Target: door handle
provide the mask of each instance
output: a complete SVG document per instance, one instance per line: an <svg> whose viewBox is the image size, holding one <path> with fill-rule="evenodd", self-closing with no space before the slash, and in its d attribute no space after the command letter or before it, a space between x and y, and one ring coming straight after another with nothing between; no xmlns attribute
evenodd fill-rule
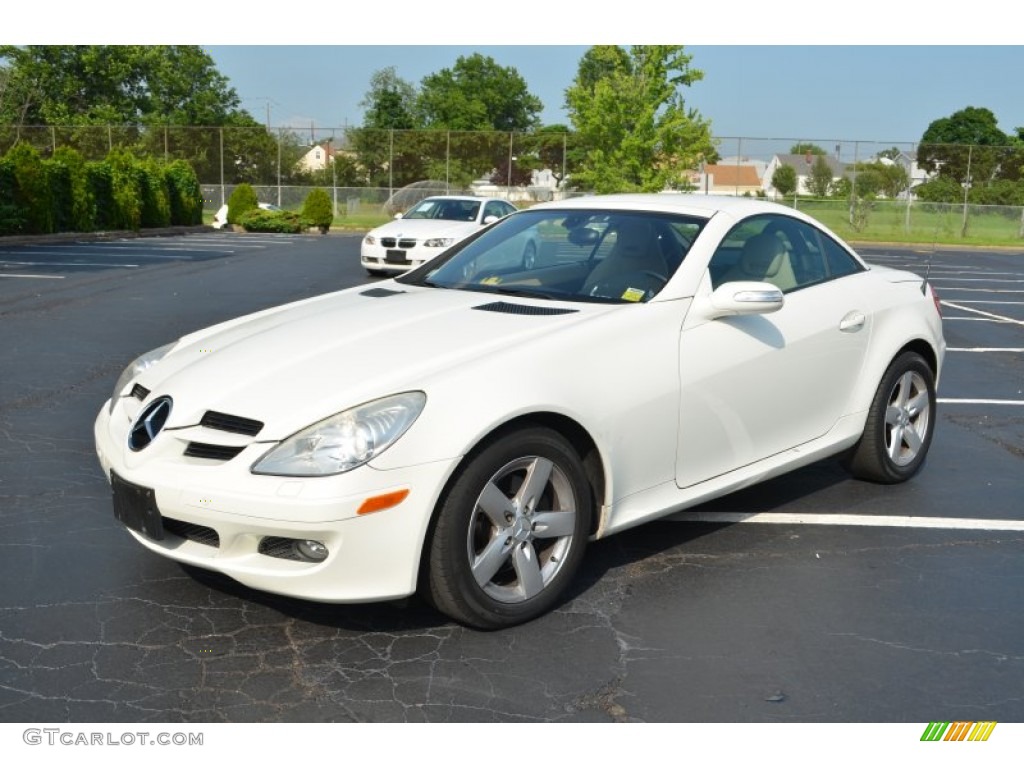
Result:
<svg viewBox="0 0 1024 768"><path fill-rule="evenodd" d="M862 313L858 311L851 311L842 318L839 324L839 330L843 332L852 333L860 331L864 327L866 320L866 316Z"/></svg>

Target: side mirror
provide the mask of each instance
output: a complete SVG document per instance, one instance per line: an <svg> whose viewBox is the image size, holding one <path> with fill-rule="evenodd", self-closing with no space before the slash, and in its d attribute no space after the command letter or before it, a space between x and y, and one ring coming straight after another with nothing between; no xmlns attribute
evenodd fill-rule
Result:
<svg viewBox="0 0 1024 768"><path fill-rule="evenodd" d="M492 215L485 216L482 223L485 225L491 224L499 219L499 217L492 214Z"/></svg>
<svg viewBox="0 0 1024 768"><path fill-rule="evenodd" d="M401 213L396 213L393 218L396 220L403 218L403 213L399 212Z"/></svg>
<svg viewBox="0 0 1024 768"><path fill-rule="evenodd" d="M725 283L713 291L710 297L708 317L712 319L728 316L766 314L777 311L784 306L784 295L778 287L766 282L736 281Z"/></svg>

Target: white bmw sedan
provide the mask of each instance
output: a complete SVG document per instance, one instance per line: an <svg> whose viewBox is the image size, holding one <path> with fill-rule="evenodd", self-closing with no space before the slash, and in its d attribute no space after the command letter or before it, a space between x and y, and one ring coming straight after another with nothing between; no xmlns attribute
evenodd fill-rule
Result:
<svg viewBox="0 0 1024 768"><path fill-rule="evenodd" d="M515 207L506 200L468 196L436 196L424 199L403 214L396 215L395 219L367 233L362 242L360 252L362 266L373 276L406 272L441 254L446 249L485 226L515 212ZM528 240L520 249L531 247ZM529 254L524 254L528 263L531 258Z"/></svg>
<svg viewBox="0 0 1024 768"><path fill-rule="evenodd" d="M172 559L221 572L253 588L313 600L340 603L398 598L418 591L448 616L473 627L499 628L531 619L559 604L589 542L830 456L841 455L854 476L881 483L902 482L921 469L936 422L936 386L945 351L937 298L925 280L911 273L867 265L833 233L801 213L763 201L678 195L585 197L514 213L401 278L303 300L201 330L139 357L124 371L94 424L99 461L111 482L115 515L144 547ZM538 258L527 267L517 250L524 237L539 245Z"/></svg>

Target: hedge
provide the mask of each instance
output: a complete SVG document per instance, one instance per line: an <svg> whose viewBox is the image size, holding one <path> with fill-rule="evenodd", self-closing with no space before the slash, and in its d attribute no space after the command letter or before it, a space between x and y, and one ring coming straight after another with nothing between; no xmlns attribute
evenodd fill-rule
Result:
<svg viewBox="0 0 1024 768"><path fill-rule="evenodd" d="M196 174L187 162L179 160L166 164L153 160L140 160L125 149L113 149L104 161L86 162L75 149L61 148L45 159L29 144L19 141L0 158L0 234L45 234L57 232L165 227L172 224L193 225L202 224L202 196Z"/></svg>

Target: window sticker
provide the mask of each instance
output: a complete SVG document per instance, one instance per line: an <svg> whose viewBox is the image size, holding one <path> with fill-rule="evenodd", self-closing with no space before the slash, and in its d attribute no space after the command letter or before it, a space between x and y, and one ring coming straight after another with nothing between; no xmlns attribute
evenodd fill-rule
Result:
<svg viewBox="0 0 1024 768"><path fill-rule="evenodd" d="M501 276L490 276L480 280L481 284L490 285L497 285L501 283Z"/></svg>
<svg viewBox="0 0 1024 768"><path fill-rule="evenodd" d="M645 291L643 290L630 287L622 294L621 299L632 302L638 302L642 300L645 295Z"/></svg>

